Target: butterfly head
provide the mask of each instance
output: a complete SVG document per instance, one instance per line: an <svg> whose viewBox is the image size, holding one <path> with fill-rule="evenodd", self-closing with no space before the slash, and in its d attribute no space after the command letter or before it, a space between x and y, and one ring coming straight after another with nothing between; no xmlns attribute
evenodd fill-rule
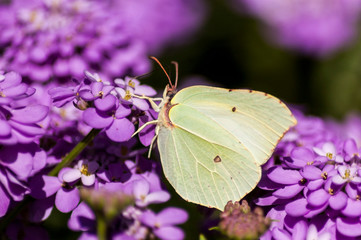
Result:
<svg viewBox="0 0 361 240"><path fill-rule="evenodd" d="M172 85L171 87L168 83L163 93L163 98L165 102L169 102L174 96L177 92L177 91L176 87Z"/></svg>

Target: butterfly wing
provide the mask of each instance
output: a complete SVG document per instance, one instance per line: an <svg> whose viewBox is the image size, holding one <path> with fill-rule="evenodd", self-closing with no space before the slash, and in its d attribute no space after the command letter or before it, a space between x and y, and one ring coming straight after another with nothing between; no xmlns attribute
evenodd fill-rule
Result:
<svg viewBox="0 0 361 240"><path fill-rule="evenodd" d="M158 146L161 158L163 169L166 177L175 189L178 194L188 201L209 207L213 207L222 210L229 200L238 200L253 189L259 181L261 174L261 169L251 161L246 160L251 158L247 152L242 155L237 151L232 150L229 147L210 142L194 134L176 127L171 130L168 128L161 128L158 137Z"/></svg>
<svg viewBox="0 0 361 240"><path fill-rule="evenodd" d="M193 86L182 90L172 99L171 103L189 107L193 109L198 113L219 124L219 128L224 132L231 133L249 152L253 157L254 161L259 165L264 164L269 158L278 142L287 130L292 126L296 124L296 121L289 109L278 99L268 94L262 92L247 90L231 90L227 89L203 86ZM190 121L184 120L180 114L170 111L170 117L171 121L189 131L192 131L193 125Z"/></svg>
<svg viewBox="0 0 361 240"><path fill-rule="evenodd" d="M276 144L288 128L295 124L295 120L286 106L276 98L266 94L258 92L251 93L247 90L232 90L200 86L193 86L185 89L176 94L171 101L172 107L169 111L169 117L174 127L167 127L159 124L158 146L165 175L177 192L186 200L206 206L222 209L229 200L238 201L254 188L259 181L261 174L261 166L271 155Z"/></svg>

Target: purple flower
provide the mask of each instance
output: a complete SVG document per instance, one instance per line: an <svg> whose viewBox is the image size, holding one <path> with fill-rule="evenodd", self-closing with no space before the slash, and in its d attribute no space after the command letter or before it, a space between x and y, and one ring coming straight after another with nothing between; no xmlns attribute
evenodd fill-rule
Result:
<svg viewBox="0 0 361 240"><path fill-rule="evenodd" d="M79 93L79 91L83 85L82 84L78 84L74 87L60 87L62 86L51 88L48 92L51 97L53 101L54 106L58 107L58 108L62 107L66 104L74 100L78 97Z"/></svg>
<svg viewBox="0 0 361 240"><path fill-rule="evenodd" d="M134 132L135 128L132 122L130 122L126 117L132 112L129 108L120 104L116 102L116 105L107 111L102 111L95 108L89 108L83 112L83 119L85 123L94 128L99 129L105 129L105 132L110 139L117 142L121 142L129 140Z"/></svg>
<svg viewBox="0 0 361 240"><path fill-rule="evenodd" d="M80 200L80 197L78 188L70 183L71 184L66 184L63 179L64 174L73 169L67 168L63 168L59 173L58 177L54 177L43 175L39 175L34 177L29 183L31 191L31 196L37 199L43 199L48 198L55 194L55 205L59 211L66 213L72 211L78 204Z"/></svg>
<svg viewBox="0 0 361 240"><path fill-rule="evenodd" d="M169 207L156 214L150 210L145 212L141 215L140 220L142 223L152 228L154 233L158 238L163 239L169 239L170 237L175 240L184 238L184 234L182 230L172 225L181 224L188 220L188 214L184 210L177 208L173 207Z"/></svg>
<svg viewBox="0 0 361 240"><path fill-rule="evenodd" d="M119 95L120 99L121 99L126 103L131 104L140 110L145 111L149 110L149 104L147 100L138 98L133 96L133 95L150 97L156 95L156 91L152 88L150 86L144 85L140 85L140 83L137 79L133 79L129 77L128 76L125 80L121 79L116 79L114 80L115 84L120 87L116 87L115 90Z"/></svg>
<svg viewBox="0 0 361 240"><path fill-rule="evenodd" d="M93 161L89 162L87 161L79 160L76 166L72 169L64 173L63 178L65 182L69 183L79 180L77 179L81 179L83 185L86 186L90 186L94 184L95 182L95 173L99 166L99 164Z"/></svg>
<svg viewBox="0 0 361 240"><path fill-rule="evenodd" d="M251 14L261 19L268 26L271 37L281 45L304 52L308 54L319 55L326 55L343 47L349 43L357 33L356 30L357 22L359 18L361 10L361 2L358 0L338 0L292 1L272 0L265 2L261 0L237 0L241 3L244 4Z"/></svg>
<svg viewBox="0 0 361 240"><path fill-rule="evenodd" d="M167 201L171 198L169 193L162 190L158 191L150 192L150 184L145 180L139 180L134 182L133 183L133 196L134 194L136 200L135 204L139 207L145 207L149 205L149 204L158 203L162 203Z"/></svg>

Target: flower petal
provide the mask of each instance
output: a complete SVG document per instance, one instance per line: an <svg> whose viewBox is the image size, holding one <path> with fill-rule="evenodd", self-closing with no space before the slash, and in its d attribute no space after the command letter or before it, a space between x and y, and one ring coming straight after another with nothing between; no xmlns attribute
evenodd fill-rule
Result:
<svg viewBox="0 0 361 240"><path fill-rule="evenodd" d="M292 160L292 164L296 167L303 167L307 165L308 163L312 163L314 160L314 155L312 151L305 147L296 147L291 151L290 156Z"/></svg>
<svg viewBox="0 0 361 240"><path fill-rule="evenodd" d="M290 170L284 169L281 167L277 167L273 168L270 168L267 175L270 180L277 183L289 185L292 184L297 184L302 178L302 177L299 172L300 171L294 170Z"/></svg>
<svg viewBox="0 0 361 240"><path fill-rule="evenodd" d="M112 140L116 142L124 142L130 139L135 130L135 128L132 122L125 118L121 118L123 119L115 119L111 125L106 131L106 135Z"/></svg>
<svg viewBox="0 0 361 240"><path fill-rule="evenodd" d="M273 228L272 231L272 235L274 239L287 240L291 240L292 238L291 236L286 230L277 228Z"/></svg>
<svg viewBox="0 0 361 240"><path fill-rule="evenodd" d="M50 215L52 211L54 204L55 199L55 195L52 196L44 199L36 200L30 205L29 210L30 211L28 215L29 216L29 220L33 222L41 222L48 218Z"/></svg>
<svg viewBox="0 0 361 240"><path fill-rule="evenodd" d="M0 120L0 136L6 136L10 134L11 132L11 128L9 124L8 125L7 121L3 120Z"/></svg>
<svg viewBox="0 0 361 240"><path fill-rule="evenodd" d="M152 204L156 204L163 203L169 200L170 198L170 194L168 192L164 191L156 191L158 192L153 192L146 196L145 201L146 205Z"/></svg>
<svg viewBox="0 0 361 240"><path fill-rule="evenodd" d="M312 192L308 195L307 199L308 203L312 205L318 207L316 206L321 206L325 204L329 199L330 198L330 194L323 189L319 189L317 190Z"/></svg>
<svg viewBox="0 0 361 240"><path fill-rule="evenodd" d="M354 200L349 198L348 197L346 206L341 212L348 217L360 217L361 215L361 202L358 200Z"/></svg>
<svg viewBox="0 0 361 240"><path fill-rule="evenodd" d="M337 231L346 236L351 237L357 237L361 235L361 225L359 217L355 218L338 218L337 217L336 224Z"/></svg>
<svg viewBox="0 0 361 240"><path fill-rule="evenodd" d="M341 191L330 197L329 202L330 207L335 210L340 210L346 206L348 198L346 194L343 192Z"/></svg>
<svg viewBox="0 0 361 240"><path fill-rule="evenodd" d="M176 240L180 240L184 239L184 234L182 230L180 228L171 226L166 226L168 227L163 227L156 229L153 230L154 234L159 238L164 240L169 239ZM171 235L171 239L170 237Z"/></svg>
<svg viewBox="0 0 361 240"><path fill-rule="evenodd" d="M146 197L149 192L149 183L147 181L143 180L138 180L140 181L135 181L133 185L133 192L134 196L138 199L142 199Z"/></svg>
<svg viewBox="0 0 361 240"><path fill-rule="evenodd" d="M77 169L70 169L64 173L63 176L63 181L68 182L68 183L73 182L79 179L80 179L81 175L81 172Z"/></svg>
<svg viewBox="0 0 361 240"><path fill-rule="evenodd" d="M332 182L337 185L341 185L345 183L346 183L347 180L340 176L340 175L336 175L332 177Z"/></svg>
<svg viewBox="0 0 361 240"><path fill-rule="evenodd" d="M157 218L154 212L153 212L149 210L146 211L140 216L139 220L144 224L147 226L152 227L156 224Z"/></svg>
<svg viewBox="0 0 361 240"><path fill-rule="evenodd" d="M72 189L65 189L63 188L59 189L59 190L56 195L55 204L58 210L64 213L66 213L72 211L78 204L80 200L80 196L79 191L76 187Z"/></svg>
<svg viewBox="0 0 361 240"><path fill-rule="evenodd" d="M15 110L12 111L12 115L13 115L11 119L21 123L36 123L42 120L47 116L49 109L47 106L39 105L34 105L32 106L28 106L24 108Z"/></svg>
<svg viewBox="0 0 361 240"><path fill-rule="evenodd" d="M68 222L68 226L71 230L78 231L88 231L95 228L95 215L88 205L87 205L83 202L81 202L73 211L70 218Z"/></svg>
<svg viewBox="0 0 361 240"><path fill-rule="evenodd" d="M306 165L300 172L301 175L308 180L314 180L322 178L322 173L321 169L318 168L314 166L310 165Z"/></svg>
<svg viewBox="0 0 361 240"><path fill-rule="evenodd" d="M43 175L44 176L36 176L30 180L29 186L31 190L30 195L35 198L37 199L41 199L46 198L52 195L56 192L61 188L61 183L57 177L55 177Z"/></svg>
<svg viewBox="0 0 361 240"><path fill-rule="evenodd" d="M3 188L1 184L0 185L0 217L2 217L6 214L10 204L10 198L9 196Z"/></svg>
<svg viewBox="0 0 361 240"><path fill-rule="evenodd" d="M81 180L83 185L86 186L92 186L95 182L95 174L92 174L88 176L86 175L81 175Z"/></svg>
<svg viewBox="0 0 361 240"><path fill-rule="evenodd" d="M282 199L289 199L295 196L300 192L301 192L304 187L305 186L303 186L299 184L294 184L292 185L286 186L275 191L272 195Z"/></svg>
<svg viewBox="0 0 361 240"><path fill-rule="evenodd" d="M287 204L286 203L285 210L289 215L290 215L294 217L302 216L306 214L309 210L307 207L308 202L307 201L305 198L301 198Z"/></svg>
<svg viewBox="0 0 361 240"><path fill-rule="evenodd" d="M107 111L114 107L116 102L116 100L115 96L111 95L108 95L103 98L99 98L94 101L94 104L97 109L101 111Z"/></svg>
<svg viewBox="0 0 361 240"><path fill-rule="evenodd" d="M98 111L94 108L87 108L83 113L83 121L88 125L92 127L97 129L101 129L107 127L112 124L113 120L114 120L112 116L107 115Z"/></svg>
<svg viewBox="0 0 361 240"><path fill-rule="evenodd" d="M187 221L188 217L188 213L184 210L179 208L173 207L168 207L157 214L157 219L158 223L162 226L167 226L172 225L185 223Z"/></svg>

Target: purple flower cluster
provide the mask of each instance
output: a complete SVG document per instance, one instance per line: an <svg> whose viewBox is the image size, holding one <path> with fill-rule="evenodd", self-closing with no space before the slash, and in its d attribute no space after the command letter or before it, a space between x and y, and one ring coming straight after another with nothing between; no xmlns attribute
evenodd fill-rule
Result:
<svg viewBox="0 0 361 240"><path fill-rule="evenodd" d="M5 5L0 8L0 52L2 56L0 60L0 69L13 70L18 72L29 81L44 82L54 79L67 81L72 77L81 78L85 70L95 71L103 74L106 78L111 79L128 75L138 75L143 74L150 70L150 64L147 55L163 48L166 44L174 41L199 26L201 21L203 5L197 3L191 4L178 0L171 4L166 1L132 1L64 0L14 0L9 6ZM160 6L164 8L164 14L159 14Z"/></svg>
<svg viewBox="0 0 361 240"><path fill-rule="evenodd" d="M298 112L295 112L299 124L288 132L277 148L273 157L264 167L264 174L259 187L267 192L266 196L259 198L255 203L260 206L273 206L266 216L277 221L273 222L269 231L261 239L358 239L361 235L361 209L360 194L361 190L360 145L360 136L355 136L355 132L361 130L360 118L354 118L343 124L327 122L315 117L307 117Z"/></svg>
<svg viewBox="0 0 361 240"><path fill-rule="evenodd" d="M304 1L298 0L287 1L279 0L271 0L267 1L257 0L237 0L237 2L243 3L250 13L263 21L269 28L269 36L283 46L301 51L308 54L319 55L326 55L343 47L351 41L356 34L357 21L360 19L361 9L361 0L308 0Z"/></svg>
<svg viewBox="0 0 361 240"><path fill-rule="evenodd" d="M40 123L48 115L48 107L39 104L27 105L23 105L22 101L34 94L35 90L22 82L22 78L18 73L12 72L5 73L0 71L0 159L0 217L4 216L7 212L12 201L22 201L29 190L26 184L27 180L46 165L46 155L44 151L37 146L34 142L38 140L45 132Z"/></svg>
<svg viewBox="0 0 361 240"><path fill-rule="evenodd" d="M179 44L188 39L202 24L207 12L207 10L203 0L175 0L171 1L167 0L155 0L151 1L143 0L135 0L131 1L121 0L122 1L112 0L112 2L117 8L125 23L127 30L132 33L132 35L146 43L146 45L150 53L154 55L160 53L164 48L164 46Z"/></svg>
<svg viewBox="0 0 361 240"><path fill-rule="evenodd" d="M49 90L55 106L61 107L72 101L77 108L83 111L82 118L85 124L96 129L103 129L108 137L112 140L118 142L123 142L129 140L135 130L133 121L138 121L136 116L145 115L146 111L150 110L150 106L146 100L135 97L133 95L142 96L154 96L157 92L152 88L145 85L141 85L137 79L128 78L122 79L115 79L114 83L103 81L98 74L92 74L86 71L86 78L75 86L69 87L56 87ZM154 130L147 135L142 135L141 138L151 138L154 134ZM148 143L148 140L143 141Z"/></svg>
<svg viewBox="0 0 361 240"><path fill-rule="evenodd" d="M163 210L157 214L148 209L148 205L163 203L169 200L170 194L162 189L160 180L156 172L156 164L150 160L141 156L147 149L133 150L132 148L137 141L132 140L124 143L111 142L105 135L99 135L95 141L96 147L88 149L82 154L80 160L73 163L71 167L63 168L57 177L48 176L41 173L33 177L30 182L31 196L37 199L31 208L33 212L33 221L37 222L45 220L51 212L54 206L63 213L72 212L68 225L71 230L84 232L79 239L96 239L96 216L93 211L86 203L81 201L79 188L85 188L108 192L111 197L119 193L123 193L134 198L134 203L125 209L112 221L111 232L112 239L145 239L153 234L162 239L168 239L169 234L173 234L175 239L183 239L184 235L182 230L172 225L184 223L187 219L187 213L181 209L170 207ZM177 214L170 218L169 214Z"/></svg>
<svg viewBox="0 0 361 240"><path fill-rule="evenodd" d="M1 23L0 46L5 50L0 62L0 67L20 72L22 76L32 81L45 82L52 78L68 80L72 77L81 77L86 69L96 70L110 77L117 76L123 76L127 74L142 74L149 70L150 66L146 56L147 49L141 41L136 39L126 32L121 19L116 18L113 8L104 1L68 0L61 1L57 0L36 0L30 1L16 0L8 8L5 22Z"/></svg>
<svg viewBox="0 0 361 240"><path fill-rule="evenodd" d="M0 111L1 115L0 150L0 217L4 217L10 210L18 208L16 202L25 201L24 213L11 222L6 229L7 236L14 239L24 236L29 238L36 233L46 238L47 232L37 224L47 219L55 206L61 212L67 213L72 212L68 225L71 230L84 232L80 239L97 239L97 215L82 197L80 189L89 189L98 192L100 197L118 196L117 202L125 199L114 193L121 193L135 200L128 207L119 211L109 225L108 235L113 239L143 239L156 236L161 239L169 239L170 234L174 239L184 239L184 232L175 225L184 223L189 216L184 210L172 207L168 207L157 213L150 210L149 205L167 202L171 195L163 189L157 173L158 165L154 162L141 156L148 150L144 148L135 149L138 141L134 138L130 139L136 124L142 124L157 117L147 101L133 96L152 96L156 94L155 90L133 78L117 79L111 82L103 81L98 74L87 73L83 81L74 81L73 85L68 87L51 84L44 86L34 84L32 88L22 82L21 76L16 72L0 73ZM103 130L93 139L93 144L74 157L74 160L60 170L59 174L52 174L51 169L62 161L91 128ZM139 137L143 144L148 145L154 134L154 127ZM69 115L76 113L69 122ZM83 122L83 128L79 127L79 122ZM40 101L48 106L38 104ZM26 224L32 222L31 228Z"/></svg>

